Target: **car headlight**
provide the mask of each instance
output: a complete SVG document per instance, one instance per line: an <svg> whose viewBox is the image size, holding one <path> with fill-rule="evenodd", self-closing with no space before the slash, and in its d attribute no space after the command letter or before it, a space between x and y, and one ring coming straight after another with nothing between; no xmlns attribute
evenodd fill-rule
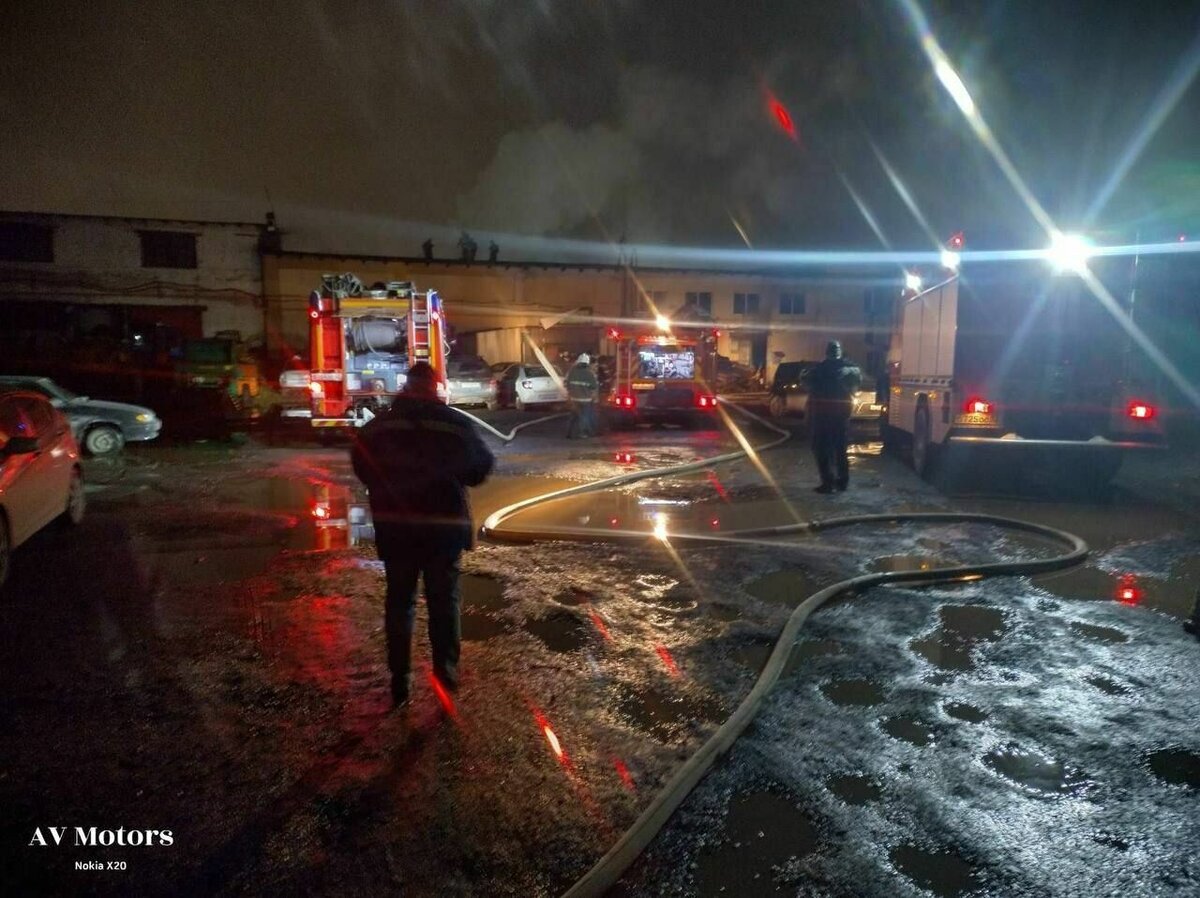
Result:
<svg viewBox="0 0 1200 898"><path fill-rule="evenodd" d="M154 419L154 413L140 413L136 415L136 421L140 423L148 423Z"/></svg>

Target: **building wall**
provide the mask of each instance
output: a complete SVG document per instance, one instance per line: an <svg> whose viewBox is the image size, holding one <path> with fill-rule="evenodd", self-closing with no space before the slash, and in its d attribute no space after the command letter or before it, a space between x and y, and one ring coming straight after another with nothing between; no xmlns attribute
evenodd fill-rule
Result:
<svg viewBox="0 0 1200 898"><path fill-rule="evenodd" d="M236 328L247 339L261 339L263 332L262 282L258 248L261 229L257 225L165 221L82 216L0 213L0 223L29 223L53 227L53 262L0 261L0 301L108 306L172 307L198 310L205 335ZM140 232L144 230L182 232L196 235L196 268L143 268Z"/></svg>
<svg viewBox="0 0 1200 898"><path fill-rule="evenodd" d="M711 293L713 325L721 330L717 349L723 354L748 363L755 343L764 350L768 377L779 361L821 358L828 338L842 339L847 355L862 362L867 354L864 291L861 286L843 286L809 278L729 272L636 269L632 276L618 266L561 266L536 263L464 264L460 262L325 256L283 252L263 257L264 286L268 310L268 340L272 350L305 352L308 338L308 295L319 286L322 273L352 272L368 286L377 281L410 280L420 289L438 289L446 304L449 319L459 334L508 331L507 343L497 336L465 341L463 345L488 346L512 355L515 329L545 329L538 345L556 344L554 322L569 312L575 313L558 328L572 327L569 351L578 351L580 321L589 319L595 329L595 344L608 326L626 327L639 320L654 321L652 307L671 317L683 307L688 293ZM760 297L758 314L735 314L736 293L755 293ZM805 295L804 315L780 314L780 295Z"/></svg>

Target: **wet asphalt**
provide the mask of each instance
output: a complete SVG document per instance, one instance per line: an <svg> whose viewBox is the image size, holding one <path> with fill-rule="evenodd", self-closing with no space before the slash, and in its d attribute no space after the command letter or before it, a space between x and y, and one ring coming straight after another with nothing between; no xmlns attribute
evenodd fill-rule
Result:
<svg viewBox="0 0 1200 898"><path fill-rule="evenodd" d="M583 530L571 544L483 545L464 562L464 690L454 697L423 687L405 712L389 709L380 627L381 576L366 499L340 447L249 442L133 447L117 460L87 462L89 516L77 532L45 531L19 550L0 607L5 691L2 856L6 894L541 894L558 894L607 848L674 768L746 693L786 613L813 590L852 573L1045 552L1046 547L980 528L820 537L801 547L719 545L668 555L653 533L721 535L798 519L889 510L964 509L1024 518L1078 532L1094 548L1086 566L1021 585L932 600L920 621L897 611L886 627L865 628L853 602L839 603L790 661L792 702L771 709L755 758L781 753L778 765L734 758L617 890L630 894L797 894L963 894L1001 888L1012 894L1071 894L1078 869L1045 879L982 853L970 813L902 825L908 805L934 804L973 787L943 771L978 770L1021 790L982 789L975 802L991 816L1028 816L1028 794L1053 797L1058 818L1095 805L1111 758L1072 762L1072 742L1028 738L1029 721L988 705L977 687L1007 671L1024 680L1058 668L1037 653L1065 631L1091 650L1079 692L1060 697L1052 716L1080 701L1141 701L1151 710L1194 684L1196 646L1179 629L1200 585L1200 514L1187 452L1130 465L1105 493L969 473L938 492L874 444L856 447L848 493L814 497L809 454L794 442L763 456L764 469L745 463L551 503L513 517L512 528ZM531 495L623 472L691 461L734 448L729 433L654 428L568 443L555 421L500 446L497 474L472 495L476 517ZM1193 730L1148 722L1133 764L1148 777L1121 783L1133 811L1096 837L1143 848L1138 874L1183 888L1195 882L1187 834L1138 843L1138 816L1168 787L1168 814L1198 810L1200 747ZM35 829L56 827L174 829L171 847L31 846ZM834 758L854 726L880 742L877 765L795 764L794 755ZM903 655L911 669L835 668L858 651ZM891 701L901 685L943 691L936 713L914 701ZM988 736L941 759L929 756L963 726ZM829 731L798 746L773 735L803 724ZM901 765L939 771L924 784L893 785ZM1126 653L1117 672L1095 659L1096 646ZM860 852L833 851L839 830L864 842ZM124 870L75 870L76 861L123 862ZM504 429L527 417L504 411L485 416ZM846 808L872 807L877 818L851 820ZM1084 851L1077 864L1104 867Z"/></svg>

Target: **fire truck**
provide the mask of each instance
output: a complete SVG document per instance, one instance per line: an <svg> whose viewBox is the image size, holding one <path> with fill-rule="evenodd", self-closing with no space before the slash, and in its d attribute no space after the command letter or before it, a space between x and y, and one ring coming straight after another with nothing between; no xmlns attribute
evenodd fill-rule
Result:
<svg viewBox="0 0 1200 898"><path fill-rule="evenodd" d="M445 397L446 323L440 296L434 291L418 291L411 282L399 281L377 284L368 289L353 274L323 275L321 287L309 296L311 371L286 371L281 377L281 388L307 387L310 398L309 408L286 409L283 416L307 418L315 428L357 427L366 423L390 403L403 386L409 365L425 360L437 371L439 396Z"/></svg>
<svg viewBox="0 0 1200 898"><path fill-rule="evenodd" d="M1098 487L1113 479L1126 454L1165 447L1164 412L1149 386L1150 378L1138 372L1122 327L1077 276L1054 274L1041 260L1034 262L981 263L964 274L950 268L940 271L926 288L912 272L895 321L889 363L890 392L885 440L910 442L912 463L921 476L931 476L940 454L981 454L996 461L1016 461L1026 470L1071 471ZM1093 273L1116 284L1120 280L1119 262L1104 260Z"/></svg>
<svg viewBox="0 0 1200 898"><path fill-rule="evenodd" d="M617 328L609 328L607 335L614 351L614 367L610 394L604 398L607 417L616 428L631 427L643 422L668 422L690 427L713 426L717 401L712 389L716 379L716 342L718 333L710 323L690 322L674 324L662 317L655 325L623 331Z"/></svg>

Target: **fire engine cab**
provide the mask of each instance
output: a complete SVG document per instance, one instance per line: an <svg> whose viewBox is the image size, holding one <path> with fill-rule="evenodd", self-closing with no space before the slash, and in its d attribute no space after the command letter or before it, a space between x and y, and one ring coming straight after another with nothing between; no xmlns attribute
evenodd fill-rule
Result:
<svg viewBox="0 0 1200 898"><path fill-rule="evenodd" d="M711 387L715 382L717 331L710 326L672 325L664 317L656 327L624 331L611 327L606 336L614 346L615 364L611 391L606 400L606 412L616 427L630 427L643 422L668 422L690 427L713 426L717 401Z"/></svg>
<svg viewBox="0 0 1200 898"><path fill-rule="evenodd" d="M445 372L446 345L444 309L436 291L417 291L411 282L399 281L377 284L367 290L353 274L323 275L321 288L309 296L311 372L285 372L280 383L285 387L296 387L303 379L311 395L310 408L292 416L310 417L313 427L358 427L370 420L376 412L388 406L403 386L409 365L425 360L437 371L439 396L446 397Z"/></svg>

